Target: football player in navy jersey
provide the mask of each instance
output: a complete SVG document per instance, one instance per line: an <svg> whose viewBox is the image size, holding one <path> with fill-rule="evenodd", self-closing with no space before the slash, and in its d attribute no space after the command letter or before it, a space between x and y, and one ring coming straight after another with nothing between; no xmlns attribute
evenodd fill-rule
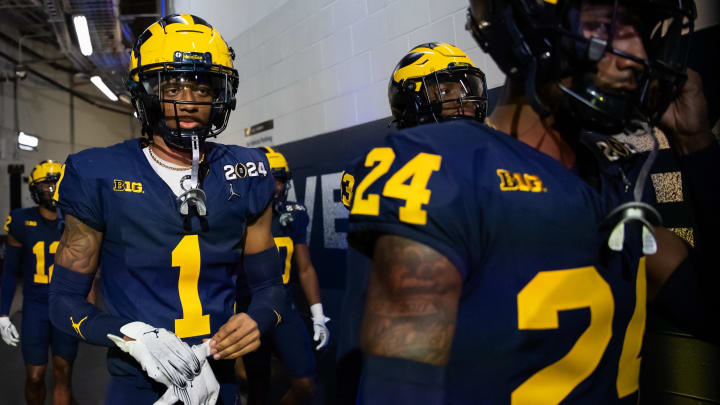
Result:
<svg viewBox="0 0 720 405"><path fill-rule="evenodd" d="M485 75L462 50L448 43L436 42L416 45L399 61L392 73L388 86L388 98L394 124L400 129L414 127L418 125L465 119L483 122L487 114L488 105ZM360 351L360 334L371 264L368 259L350 246L348 253L348 265L340 331L337 350L338 404L354 404L362 367L362 357ZM343 204L349 209L352 198L353 189L356 185L351 169L343 173L341 187Z"/></svg>
<svg viewBox="0 0 720 405"><path fill-rule="evenodd" d="M282 284L282 263L271 233L273 181L265 155L255 150L206 141L224 130L234 105L239 76L233 66L234 53L211 25L197 16L183 14L163 17L141 34L132 50L128 87L146 139L136 139L105 148L89 149L68 157L55 195L67 223L57 251L54 275L50 290L50 316L55 326L90 343L109 346L108 367L111 376L106 399L107 404L151 403L174 404L234 403L235 391L233 361L228 361L259 347L259 336L281 322L286 295ZM99 261L104 269L101 281L108 313L102 312L82 299L93 278ZM246 313L234 314L236 278L244 278L253 296Z"/></svg>
<svg viewBox="0 0 720 405"><path fill-rule="evenodd" d="M319 350L328 345L329 331L325 325L329 318L324 315L316 271L312 263L307 242L307 228L310 221L305 206L299 203L287 201L292 175L284 155L269 147L263 147L258 149L265 154L269 162L271 172L275 180L275 191L273 197L272 233L277 247L284 261L283 283L290 288L294 278L298 280L310 309L314 332L313 339L318 343L315 349ZM315 389L316 363L307 329L292 301L293 294L288 290L288 306L292 308L285 316L282 323L270 333L263 337L261 346L257 351L243 356L243 360L249 383L248 404L265 404L269 393L271 373L271 353L275 352L288 370L291 377L291 389L281 400L281 404L304 404L313 397Z"/></svg>
<svg viewBox="0 0 720 405"><path fill-rule="evenodd" d="M53 260L61 235L61 227L55 207L53 195L61 170L61 164L48 160L36 165L32 171L29 180L30 193L37 207L12 210L6 221L4 230L8 233L0 298L0 329L4 341L13 347L20 343L26 366L25 397L28 404L43 404L46 396L45 373L48 361L48 346L52 352L52 365L54 379L53 400L55 404L70 404L72 364L77 354L78 342L74 337L62 332L51 325L48 315L48 285L53 274ZM23 316L20 336L8 317L16 286L16 275L19 271L23 273Z"/></svg>
<svg viewBox="0 0 720 405"><path fill-rule="evenodd" d="M467 27L480 45L509 77L499 104L488 119L494 128L465 120L412 128L389 135L385 146L372 149L355 168L348 241L374 258L362 335L366 364L358 404L480 404L637 403L640 358L647 300L701 334L713 337L708 291L718 284L708 247L717 245L719 179L704 174L718 172L720 149L711 137L698 75L686 69L688 31L692 34L695 11L693 1L596 1L472 0ZM608 136L619 131L640 129L651 134L656 125L670 136L688 186L698 226L694 250L662 226L647 179L654 153L640 154Z"/></svg>

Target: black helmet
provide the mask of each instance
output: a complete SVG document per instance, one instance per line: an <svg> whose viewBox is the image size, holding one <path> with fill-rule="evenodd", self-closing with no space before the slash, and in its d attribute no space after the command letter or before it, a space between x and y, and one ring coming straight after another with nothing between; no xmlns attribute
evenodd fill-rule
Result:
<svg viewBox="0 0 720 405"><path fill-rule="evenodd" d="M587 129L605 133L616 133L633 126L634 121L657 122L679 91L687 77L686 68L690 37L693 31L696 12L694 0L585 0L585 4L603 4L612 6L609 18L597 27L607 35L585 34L580 20L583 1L576 0L470 0L467 28L484 51L488 52L506 75L525 81L525 93L536 111L542 115L560 112L562 117L573 121ZM594 77L598 63L607 52L640 65L636 75L637 87L630 91L613 91L597 86ZM647 59L643 59L613 47L617 27L624 25L636 27L638 35L642 40ZM563 95L561 101L552 105L545 104L536 94L540 84L556 82ZM642 16L636 20L625 21L626 15ZM567 86L559 81L565 78L573 78Z"/></svg>

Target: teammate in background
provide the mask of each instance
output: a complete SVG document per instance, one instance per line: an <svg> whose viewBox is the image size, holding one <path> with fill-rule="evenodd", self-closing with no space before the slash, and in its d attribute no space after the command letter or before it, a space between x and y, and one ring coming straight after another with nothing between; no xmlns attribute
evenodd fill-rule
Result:
<svg viewBox="0 0 720 405"><path fill-rule="evenodd" d="M720 149L711 139L699 77L685 66L695 11L693 1L576 1L472 0L468 26L476 40L508 76L500 103L488 120L497 130L467 120L412 128L387 136L385 147L373 148L355 168L349 242L374 257L361 341L367 358L358 404L478 404L637 403L639 368L647 298L708 335L715 324L707 313L707 291L718 286L709 247L717 246L719 178L705 174L718 172ZM654 157L637 153L607 135L657 124L671 137L674 150L679 154L698 224L698 249L693 252L676 236L661 226L646 179Z"/></svg>
<svg viewBox="0 0 720 405"><path fill-rule="evenodd" d="M270 165L270 170L275 180L275 191L273 197L272 232L277 247L284 260L283 282L288 288L293 274L297 274L298 278L311 312L314 332L313 340L318 343L315 349L319 350L328 345L329 332L325 324L329 319L324 315L316 271L312 263L307 242L307 230L309 219L305 206L299 203L286 201L292 175L285 157L280 153L269 147L263 147L258 149L265 153ZM261 346L258 350L243 357L249 384L248 405L266 404L271 382L271 356L274 351L289 371L291 378L291 389L281 400L282 405L307 403L314 395L315 389L316 363L307 329L292 301L292 293L288 289L288 306L293 307L284 317L282 323L270 333L263 337ZM240 296L245 295L246 288L241 288Z"/></svg>
<svg viewBox="0 0 720 405"><path fill-rule="evenodd" d="M105 148L90 149L68 156L58 188L58 203L67 223L57 251L54 275L50 289L50 317L55 326L89 343L109 346L108 367L111 376L105 404L175 404L234 403L236 387L232 360L259 347L259 335L273 328L282 318L285 294L282 284L282 263L271 233L273 181L265 156L257 150L212 143L206 140L224 131L234 105L239 76L233 66L234 53L214 28L197 16L186 14L165 16L149 27L133 47L127 85L147 139L136 139ZM108 314L82 300L92 281L99 261L103 267L102 285ZM245 278L253 296L246 313L234 314L236 278Z"/></svg>
<svg viewBox="0 0 720 405"><path fill-rule="evenodd" d="M448 43L426 43L414 47L400 60L392 73L388 87L388 99L394 122L399 129L459 119L467 119L483 122L488 110L487 92L485 76L462 50ZM351 247L348 251L348 265L345 291L337 352L338 404L354 404L362 368L362 356L360 352L360 334L371 264L367 258ZM343 204L349 209L355 183L351 173L345 171L341 186Z"/></svg>
<svg viewBox="0 0 720 405"><path fill-rule="evenodd" d="M48 285L53 274L53 260L61 235L61 230L53 196L62 169L59 163L48 160L40 163L33 168L29 180L30 193L37 207L13 210L7 218L4 229L8 232L0 299L0 330L4 342L14 347L20 342L26 366L25 395L28 404L43 404L46 396L45 373L48 361L48 346L52 352L52 367L54 379L53 404L70 404L72 364L77 354L78 342L74 337L62 332L51 325L48 315ZM21 271L23 275L22 332L19 336L8 316L16 287L16 274Z"/></svg>

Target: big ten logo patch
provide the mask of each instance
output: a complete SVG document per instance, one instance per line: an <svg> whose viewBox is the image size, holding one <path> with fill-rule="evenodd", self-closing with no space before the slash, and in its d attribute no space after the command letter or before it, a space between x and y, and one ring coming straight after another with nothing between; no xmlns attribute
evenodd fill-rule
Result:
<svg viewBox="0 0 720 405"><path fill-rule="evenodd" d="M143 193L143 188L142 183L138 182L130 182L132 181L114 179L114 186L113 190L120 192Z"/></svg>
<svg viewBox="0 0 720 405"><path fill-rule="evenodd" d="M545 192L548 190L543 187L543 184L539 177L535 175L524 173L516 173L510 172L504 169L497 169L496 172L500 180L500 189L503 191L514 191L539 192Z"/></svg>

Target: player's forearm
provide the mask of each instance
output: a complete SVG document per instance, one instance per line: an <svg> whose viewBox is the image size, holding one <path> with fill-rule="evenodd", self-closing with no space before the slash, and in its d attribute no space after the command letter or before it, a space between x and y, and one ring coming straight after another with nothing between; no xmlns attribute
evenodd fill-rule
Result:
<svg viewBox="0 0 720 405"><path fill-rule="evenodd" d="M258 330L263 334L276 326L281 320L282 316L285 312L286 298L286 289L282 283L283 264L277 249L274 245L263 251L252 254L244 254L243 259L243 267L245 271L246 280L252 295L250 304L247 313L258 325Z"/></svg>
<svg viewBox="0 0 720 405"><path fill-rule="evenodd" d="M306 298L308 305L311 305L321 303L321 297L318 279L314 266L311 264L305 268L300 270L298 273L299 280Z"/></svg>
<svg viewBox="0 0 720 405"><path fill-rule="evenodd" d="M86 300L92 286L94 274L86 274L74 271L56 263L53 276L49 290L49 317L53 326L68 334L92 344L114 347L114 343L106 336L110 334L122 336L120 328L133 320L105 313Z"/></svg>
<svg viewBox="0 0 720 405"><path fill-rule="evenodd" d="M459 274L446 258L427 246L399 237L386 235L379 238L375 248L373 269L369 286L362 335L362 344L364 353L379 356L396 357L439 366L445 366L449 359L451 344L454 333L461 283Z"/></svg>
<svg viewBox="0 0 720 405"><path fill-rule="evenodd" d="M421 403L435 405L443 405L445 396L444 379L454 333L461 283L460 275L446 258L427 246L396 236L383 235L375 243L373 271L368 290L367 302L362 334L362 345L365 357L365 374L359 389L358 403L364 405L399 405Z"/></svg>
<svg viewBox="0 0 720 405"><path fill-rule="evenodd" d="M99 259L99 255L102 242L103 234L88 226L73 216L67 215L65 218L65 229L61 238L55 257L55 263L77 272L85 274L91 274L95 272L97 268Z"/></svg>
<svg viewBox="0 0 720 405"><path fill-rule="evenodd" d="M6 245L5 256L3 265L2 286L0 289L0 315L9 315L10 309L16 288L16 280L15 278L21 262L21 248L16 246L9 245Z"/></svg>

